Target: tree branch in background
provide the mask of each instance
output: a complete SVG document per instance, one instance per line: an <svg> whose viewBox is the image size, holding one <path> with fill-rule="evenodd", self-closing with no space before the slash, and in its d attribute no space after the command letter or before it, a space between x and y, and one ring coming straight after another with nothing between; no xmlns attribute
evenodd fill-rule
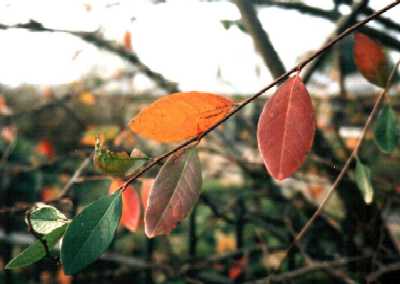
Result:
<svg viewBox="0 0 400 284"><path fill-rule="evenodd" d="M326 19L330 21L338 21L343 15L334 11L316 8L308 5L296 2L287 2L268 0L255 1L260 7L265 5L272 6L287 9L298 11L298 12ZM381 31L377 29L365 26L360 28L360 31L373 38L379 41L384 45L395 50L400 51L400 41L395 37L388 35ZM386 28L390 28L395 31L400 32L400 25L396 23L389 19L380 17L380 21ZM368 16L372 14L368 12L374 11L368 7L364 7L361 12L365 12Z"/></svg>
<svg viewBox="0 0 400 284"><path fill-rule="evenodd" d="M266 32L263 28L258 18L255 10L252 4L249 0L234 0L235 3L240 12L244 26L251 36L258 51L260 52L261 56L271 73L273 78L277 78L281 75L286 72L283 64L277 52L273 46Z"/></svg>
<svg viewBox="0 0 400 284"><path fill-rule="evenodd" d="M0 29L6 29L19 28L37 32L61 32L73 35L78 37L85 41L119 56L132 64L140 71L151 79L162 89L168 92L176 92L178 91L176 83L170 82L159 73L153 71L148 67L140 60L136 54L128 50L122 46L120 46L111 41L106 40L99 32L79 32L64 30L56 29L52 29L44 27L41 23L32 20L25 24L19 24L10 26L8 25L0 24Z"/></svg>
<svg viewBox="0 0 400 284"><path fill-rule="evenodd" d="M352 10L350 14L341 17L338 21L336 27L334 31L328 38L325 43L325 44L337 35L344 31L347 27L354 23L358 15L361 11L367 4L369 0L363 0L356 3L352 6ZM303 80L306 84L311 77L311 76L317 69L326 58L328 54L328 51L320 56L308 66L303 74Z"/></svg>

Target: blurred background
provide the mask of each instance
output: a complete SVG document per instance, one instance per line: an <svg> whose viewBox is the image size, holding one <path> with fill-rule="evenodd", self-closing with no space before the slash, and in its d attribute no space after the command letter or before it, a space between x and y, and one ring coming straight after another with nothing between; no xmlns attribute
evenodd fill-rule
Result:
<svg viewBox="0 0 400 284"><path fill-rule="evenodd" d="M256 125L267 94L248 106L205 139L199 146L204 180L201 198L191 215L168 236L150 240L145 237L142 225L135 233L121 226L110 249L95 263L74 277L64 275L61 266L52 259L45 259L30 267L14 271L4 271L4 265L34 240L24 221L24 211L36 202L51 200L68 187L68 195L55 205L72 218L86 205L107 193L111 180L94 169L92 163L85 163L93 149L96 134L102 136L110 149L129 152L136 147L153 158L172 147L141 139L126 127L129 120L144 107L160 96L179 91L205 91L232 97L239 101L256 92L316 50L331 37L391 2L384 0L326 0L320 1L272 0L197 1L193 0L67 1L0 0L0 283L270 283L398 283L400 276L400 229L398 212L400 203L399 150L389 155L380 153L369 132L360 153L360 159L371 168L375 197L374 202L367 206L353 179L353 168L349 171L323 212L301 242L290 253L282 268L279 263L294 237L318 206L355 145L379 89L366 81L355 68L352 52L353 38L351 34L302 71L302 76L312 97L317 116L318 129L313 148L304 165L293 177L281 182L274 181L266 172L257 148ZM393 62L399 60L400 42L400 8L396 7L360 30L384 46ZM154 178L158 169L154 169L132 185L140 194ZM390 103L398 111L400 86L397 82L390 91ZM83 164L79 177L70 185L71 178Z"/></svg>

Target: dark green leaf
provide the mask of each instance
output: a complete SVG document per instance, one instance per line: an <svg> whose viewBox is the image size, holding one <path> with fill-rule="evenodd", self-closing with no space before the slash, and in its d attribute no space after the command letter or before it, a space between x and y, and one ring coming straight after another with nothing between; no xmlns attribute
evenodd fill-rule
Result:
<svg viewBox="0 0 400 284"><path fill-rule="evenodd" d="M112 195L104 197L94 202L83 210L79 215L74 218L69 226L64 238L61 250L61 259L64 266L64 270L66 274L74 274L78 272L86 266L96 260L109 246L114 236L115 230L117 229L121 215L121 192L119 191Z"/></svg>
<svg viewBox="0 0 400 284"><path fill-rule="evenodd" d="M365 165L358 159L356 160L355 179L356 183L362 193L364 201L366 204L370 204L373 200L374 195L374 191L371 183L370 176L370 169Z"/></svg>
<svg viewBox="0 0 400 284"><path fill-rule="evenodd" d="M397 125L397 120L396 115L390 105L384 105L384 106L378 116L377 119L374 132L375 136L375 140L380 150L385 153L389 153L393 151L396 147L398 145L399 137Z"/></svg>
<svg viewBox="0 0 400 284"><path fill-rule="evenodd" d="M23 267L28 266L40 260L47 255L44 246L40 240L36 240L34 243L13 259L7 264L6 269L14 269ZM53 247L59 240L63 235L68 225L64 223L64 225L54 230L50 233L43 237L43 239L46 243L49 249Z"/></svg>

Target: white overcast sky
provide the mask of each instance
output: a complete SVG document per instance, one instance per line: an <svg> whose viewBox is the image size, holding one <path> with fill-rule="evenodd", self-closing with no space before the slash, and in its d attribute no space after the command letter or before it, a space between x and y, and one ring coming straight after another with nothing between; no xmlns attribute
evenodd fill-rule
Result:
<svg viewBox="0 0 400 284"><path fill-rule="evenodd" d="M192 0L173 0L166 3L156 5L144 0L91 0L80 1L44 0L37 1L27 0L0 0L0 23L7 24L25 23L31 19L38 21L50 28L83 31L92 31L101 28L106 38L121 42L125 31L132 32L132 46L144 63L154 70L161 73L170 80L178 82L181 89L210 91L226 93L248 93L257 90L269 80L270 76L262 61L255 52L250 37L235 27L225 30L220 20L235 20L240 18L239 13L234 5L228 2L218 2L210 3ZM70 83L83 77L90 72L96 72L107 78L117 71L130 66L118 58L70 35L59 33L32 32L14 29L0 32L0 83L16 86L22 83L45 85ZM299 56L310 50L318 48L335 26L330 22L291 11L274 8L260 10L259 16L272 41L287 67L293 66ZM322 8L330 8L331 0L308 0L309 4L319 3ZM370 0L371 6L377 9L391 2L384 0ZM396 8L389 14L393 19L400 19L400 8ZM219 71L221 78L216 78Z"/></svg>

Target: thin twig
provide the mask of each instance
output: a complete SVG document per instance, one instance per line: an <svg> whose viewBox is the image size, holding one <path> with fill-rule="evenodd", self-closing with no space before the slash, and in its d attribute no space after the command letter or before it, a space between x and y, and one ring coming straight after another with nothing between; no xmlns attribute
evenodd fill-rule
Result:
<svg viewBox="0 0 400 284"><path fill-rule="evenodd" d="M376 281L379 277L386 273L397 271L399 271L400 269L400 262L395 262L395 263L384 265L386 266L383 266L379 269L369 274L366 279L367 283L372 283Z"/></svg>
<svg viewBox="0 0 400 284"><path fill-rule="evenodd" d="M57 201L63 198L69 191L72 187L72 186L79 178L83 171L84 170L88 167L93 156L93 152L89 157L85 158L80 165L75 171L73 175L65 185L61 191L55 199L49 201L50 203L53 202Z"/></svg>
<svg viewBox="0 0 400 284"><path fill-rule="evenodd" d="M144 166L131 176L127 178L126 182L121 187L122 191L126 189L128 185L146 172L170 156L183 149L190 147L195 142L199 141L238 112L245 106L252 102L262 95L268 90L286 79L292 74L300 70L345 37L365 24L399 4L400 0L397 0L381 9L357 23L348 28L331 40L313 54L284 74L280 76L267 86L259 91L255 94L236 105L236 107L222 119L205 131L194 137L186 141L169 151L159 156Z"/></svg>
<svg viewBox="0 0 400 284"><path fill-rule="evenodd" d="M300 268L296 270L290 271L276 275L271 275L265 278L254 281L247 282L245 283L251 284L249 283L256 284L266 283L281 282L286 282L292 279L297 278L314 271L323 270L336 267L344 266L349 263L356 262L363 260L371 256L365 255L367 256L362 256L347 258L343 258L331 261L323 261L315 262L311 265Z"/></svg>

